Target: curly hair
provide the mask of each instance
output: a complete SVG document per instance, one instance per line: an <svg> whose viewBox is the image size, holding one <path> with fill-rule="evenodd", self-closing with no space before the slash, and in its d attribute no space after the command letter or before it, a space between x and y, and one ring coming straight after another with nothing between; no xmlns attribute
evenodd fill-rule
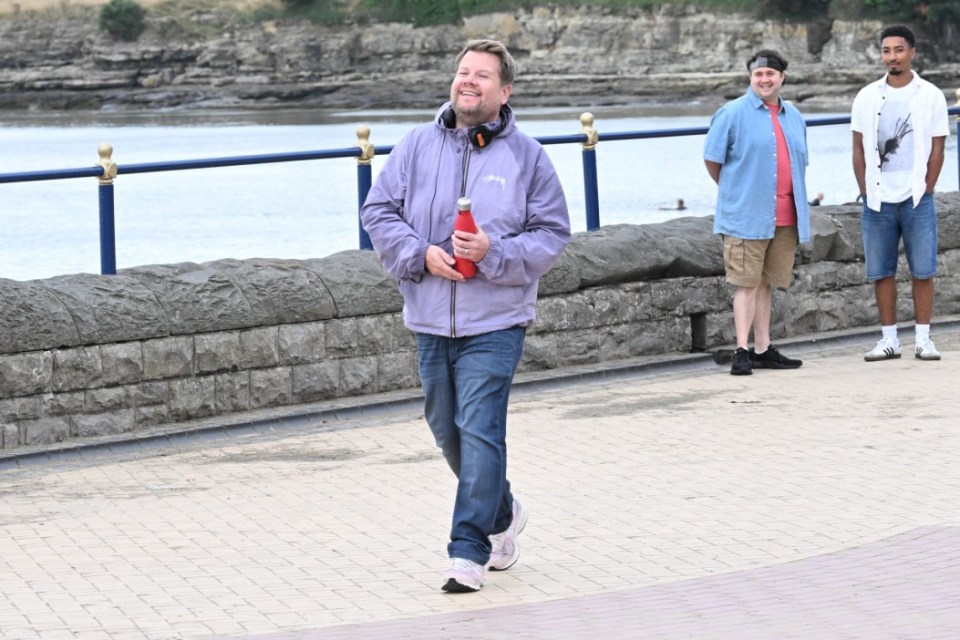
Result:
<svg viewBox="0 0 960 640"><path fill-rule="evenodd" d="M915 33L907 26L898 24L885 27L880 34L880 43L882 44L883 40L889 37L901 37L907 41L911 48L915 48Z"/></svg>

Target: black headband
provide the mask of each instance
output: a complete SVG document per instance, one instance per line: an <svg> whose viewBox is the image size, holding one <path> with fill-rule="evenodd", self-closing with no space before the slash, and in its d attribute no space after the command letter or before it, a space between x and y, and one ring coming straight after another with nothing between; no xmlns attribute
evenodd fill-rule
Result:
<svg viewBox="0 0 960 640"><path fill-rule="evenodd" d="M780 72L784 72L786 67L784 63L781 59L774 57L759 56L748 64L748 71L752 72L754 69L765 67L773 69Z"/></svg>

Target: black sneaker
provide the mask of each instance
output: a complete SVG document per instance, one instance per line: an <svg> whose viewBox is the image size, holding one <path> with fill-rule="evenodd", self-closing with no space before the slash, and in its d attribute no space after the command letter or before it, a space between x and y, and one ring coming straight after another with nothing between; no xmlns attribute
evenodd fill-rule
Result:
<svg viewBox="0 0 960 640"><path fill-rule="evenodd" d="M763 353L757 354L752 347L748 353L753 366L756 368L781 369L792 369L799 368L802 364L802 360L789 358L783 355L772 343Z"/></svg>
<svg viewBox="0 0 960 640"><path fill-rule="evenodd" d="M733 363L731 369L731 375L751 375L753 371L753 363L751 357L751 352L744 348L740 347L734 352Z"/></svg>

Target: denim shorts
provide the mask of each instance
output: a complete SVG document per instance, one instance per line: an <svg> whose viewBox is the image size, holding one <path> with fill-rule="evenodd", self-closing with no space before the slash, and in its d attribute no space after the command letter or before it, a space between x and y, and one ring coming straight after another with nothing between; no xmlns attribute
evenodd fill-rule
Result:
<svg viewBox="0 0 960 640"><path fill-rule="evenodd" d="M862 225L866 281L871 282L896 276L900 239L902 238L905 252L912 278L920 280L932 278L936 274L938 251L938 240L937 215L932 194L925 194L914 208L912 198L899 203L882 203L879 211L871 210L865 203L863 208Z"/></svg>

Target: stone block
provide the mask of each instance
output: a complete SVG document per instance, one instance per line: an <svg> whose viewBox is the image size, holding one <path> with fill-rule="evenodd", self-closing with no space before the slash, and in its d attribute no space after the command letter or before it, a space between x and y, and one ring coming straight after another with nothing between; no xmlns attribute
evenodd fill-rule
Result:
<svg viewBox="0 0 960 640"><path fill-rule="evenodd" d="M65 392L49 394L42 396L42 402L43 414L52 416L63 415L70 415L83 412L86 406L86 397L87 391L82 391Z"/></svg>
<svg viewBox="0 0 960 640"><path fill-rule="evenodd" d="M391 331L394 341L394 351L398 352L417 351L417 346L415 334L404 325L401 314L392 314L389 318L390 326L392 327Z"/></svg>
<svg viewBox="0 0 960 640"><path fill-rule="evenodd" d="M129 408L120 410L77 415L72 418L73 427L72 435L76 437L90 437L123 433L131 431L136 427L135 409Z"/></svg>
<svg viewBox="0 0 960 640"><path fill-rule="evenodd" d="M636 325L621 324L614 326L605 327L603 332L599 332L599 357L601 361L614 361L634 357L638 354L639 349L637 345L640 341L636 335Z"/></svg>
<svg viewBox="0 0 960 640"><path fill-rule="evenodd" d="M706 343L709 348L724 346L729 347L735 344L736 341L732 310L729 311L707 314L705 321L705 329Z"/></svg>
<svg viewBox="0 0 960 640"><path fill-rule="evenodd" d="M285 365L292 365L322 362L325 357L325 322L310 322L279 326L279 352L280 362Z"/></svg>
<svg viewBox="0 0 960 640"><path fill-rule="evenodd" d="M17 448L20 446L20 433L19 429L15 424L4 423L0 425L0 441L4 450L9 450Z"/></svg>
<svg viewBox="0 0 960 640"><path fill-rule="evenodd" d="M207 263L206 266L225 276L240 289L244 300L252 312L252 326L265 326L298 323L331 318L336 311L336 305L330 293L319 276L304 265L302 261L292 260L256 258L248 260L228 259Z"/></svg>
<svg viewBox="0 0 960 640"><path fill-rule="evenodd" d="M53 391L66 391L91 388L102 385L102 364L99 346L83 346L53 351Z"/></svg>
<svg viewBox="0 0 960 640"><path fill-rule="evenodd" d="M637 290L625 291L618 287L596 287L583 292L585 296L589 312L593 318L592 324L598 326L618 324L628 321L643 309L649 307L649 293L644 289L642 294ZM585 327L576 326L570 329Z"/></svg>
<svg viewBox="0 0 960 640"><path fill-rule="evenodd" d="M690 352L693 348L692 322L690 317L665 316L657 319L621 325L601 336L600 353L600 360L604 361L666 353Z"/></svg>
<svg viewBox="0 0 960 640"><path fill-rule="evenodd" d="M142 344L138 341L109 344L103 344L100 348L102 367L102 381L105 386L138 383L143 377L143 365Z"/></svg>
<svg viewBox="0 0 960 640"><path fill-rule="evenodd" d="M131 385L127 387L128 396L132 405L138 407L156 405L165 405L170 401L171 397L170 383L167 381L156 381L152 382L146 382L136 385Z"/></svg>
<svg viewBox="0 0 960 640"><path fill-rule="evenodd" d="M139 406L134 409L134 417L135 423L138 428L142 428L166 424L171 422L170 413L168 405L165 404L161 405L155 405Z"/></svg>
<svg viewBox="0 0 960 640"><path fill-rule="evenodd" d="M287 367L280 367L272 369L255 370L250 372L250 405L251 409L291 404L293 396L292 392L291 369Z"/></svg>
<svg viewBox="0 0 960 640"><path fill-rule="evenodd" d="M385 272L372 251L351 250L342 252L323 258L303 261L304 266L314 272L321 281L323 289L329 292L332 304L326 317L348 317L378 314L388 311L399 312L402 308L403 302L398 290L396 279Z"/></svg>
<svg viewBox="0 0 960 640"><path fill-rule="evenodd" d="M255 315L242 291L227 273L222 272L214 266L191 263L181 263L169 265L151 265L122 270L121 274L130 278L150 291L161 304L169 335L184 336L256 326Z"/></svg>
<svg viewBox="0 0 960 640"><path fill-rule="evenodd" d="M617 287L594 288L586 291L592 299L603 290L606 297L610 297L609 288L617 292L612 298L612 302L617 305L617 309L605 308L602 312L598 310L593 321L599 326L608 325L615 325L646 320L663 314L663 308L654 302L654 291L651 283L637 282L626 283Z"/></svg>
<svg viewBox="0 0 960 640"><path fill-rule="evenodd" d="M89 390L85 392L85 411L88 413L94 413L109 412L118 410L132 404L129 399L126 387L120 386L116 387L107 387Z"/></svg>
<svg viewBox="0 0 960 640"><path fill-rule="evenodd" d="M81 340L68 307L41 283L35 281L23 282L0 278L0 354L41 351L81 344Z"/></svg>
<svg viewBox="0 0 960 640"><path fill-rule="evenodd" d="M215 391L215 380L212 375L200 378L190 378L170 381L170 399L169 404L170 420L175 422L206 417L216 414Z"/></svg>
<svg viewBox="0 0 960 640"><path fill-rule="evenodd" d="M67 418L63 417L45 417L35 420L25 420L20 423L21 435L21 441L24 446L32 446L57 443L68 439L71 435L71 428Z"/></svg>
<svg viewBox="0 0 960 640"><path fill-rule="evenodd" d="M665 279L652 282L647 284L649 300L649 306L647 310L647 317L657 317L669 314L682 314L681 309L686 301L686 294L684 284L689 280L681 279ZM641 317L637 320L646 319Z"/></svg>
<svg viewBox="0 0 960 640"><path fill-rule="evenodd" d="M5 399L0 401L0 422L40 418L43 414L43 400L44 396L37 395L33 396Z"/></svg>
<svg viewBox="0 0 960 640"><path fill-rule="evenodd" d="M684 352L691 352L693 345L693 322L690 316L669 316L662 319L659 325L665 333L655 336L656 344L652 345L653 350L645 352L649 355L654 354Z"/></svg>
<svg viewBox="0 0 960 640"><path fill-rule="evenodd" d="M375 355L393 351L394 345L393 334L390 330L384 332L384 326L391 330L394 326L389 316L375 315L364 317L354 317L342 319L336 319L328 321L325 328L326 350L328 357L335 358L357 357L367 355Z"/></svg>
<svg viewBox="0 0 960 640"><path fill-rule="evenodd" d="M239 336L241 352L240 359L240 365L242 369L252 369L274 367L279 365L279 329L275 326L241 331Z"/></svg>
<svg viewBox="0 0 960 640"><path fill-rule="evenodd" d="M292 397L294 402L299 403L314 402L333 399L339 397L339 376L340 366L338 361L334 360L329 361L292 366Z"/></svg>
<svg viewBox="0 0 960 640"><path fill-rule="evenodd" d="M544 331L535 333L528 332L525 340L524 351L518 366L518 371L535 371L548 370L558 365L556 355L557 349L558 333Z"/></svg>
<svg viewBox="0 0 960 640"><path fill-rule="evenodd" d="M142 343L143 363L143 376L145 380L155 380L191 376L193 372L194 354L193 337L188 336L173 337L147 340Z"/></svg>
<svg viewBox="0 0 960 640"><path fill-rule="evenodd" d="M685 316L711 312L730 307L732 297L732 292L722 277L682 278L658 281L649 283L649 298L651 306L643 316L634 316L632 320L657 317L666 314ZM632 283L623 287L628 291L633 287L642 283Z"/></svg>
<svg viewBox="0 0 960 640"><path fill-rule="evenodd" d="M564 251L558 262L539 282L538 291L539 296L546 296L570 293L577 290L580 285L579 271L576 257Z"/></svg>
<svg viewBox="0 0 960 640"><path fill-rule="evenodd" d="M250 406L250 372L245 371L241 372L219 374L215 376L215 401L218 414L247 410Z"/></svg>
<svg viewBox="0 0 960 640"><path fill-rule="evenodd" d="M591 308L592 300L590 294L582 291L566 296L556 296L540 300L538 306L537 319L533 327L533 332L558 332L574 330L595 324L597 320L594 316Z"/></svg>
<svg viewBox="0 0 960 640"><path fill-rule="evenodd" d="M215 373L238 370L242 359L241 352L240 332L236 331L199 334L194 337L195 360L197 374Z"/></svg>
<svg viewBox="0 0 960 640"><path fill-rule="evenodd" d="M70 311L72 323L76 328L82 343L96 344L125 343L170 335L167 318L160 301L153 292L134 279L124 275L76 274L51 278L44 281L44 286L56 296Z"/></svg>
<svg viewBox="0 0 960 640"><path fill-rule="evenodd" d="M378 391L383 392L404 389L411 389L420 386L416 354L412 352L382 354L378 360Z"/></svg>
<svg viewBox="0 0 960 640"><path fill-rule="evenodd" d="M603 334L595 329L577 330L563 333L558 336L556 356L556 366L570 366L595 363L599 361L600 355L600 336Z"/></svg>
<svg viewBox="0 0 960 640"><path fill-rule="evenodd" d="M371 356L339 359L340 371L340 396L344 397L376 393L377 389L378 357Z"/></svg>
<svg viewBox="0 0 960 640"><path fill-rule="evenodd" d="M0 398L9 398L49 392L53 386L53 354L49 351L32 351L24 353L8 355L0 355Z"/></svg>

